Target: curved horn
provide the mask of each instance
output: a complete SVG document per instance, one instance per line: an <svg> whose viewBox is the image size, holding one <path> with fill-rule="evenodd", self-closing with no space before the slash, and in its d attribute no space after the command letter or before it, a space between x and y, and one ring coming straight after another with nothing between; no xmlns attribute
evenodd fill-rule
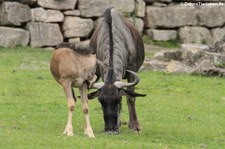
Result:
<svg viewBox="0 0 225 149"><path fill-rule="evenodd" d="M129 70L126 70L133 75L135 80L133 82L129 83L125 82L117 81L114 82L114 85L119 88L128 87L134 86L138 84L139 82L139 76L137 75L138 74L133 71Z"/></svg>
<svg viewBox="0 0 225 149"><path fill-rule="evenodd" d="M99 83L94 83L91 87L91 88L100 89L104 86L105 83L103 82L97 82Z"/></svg>

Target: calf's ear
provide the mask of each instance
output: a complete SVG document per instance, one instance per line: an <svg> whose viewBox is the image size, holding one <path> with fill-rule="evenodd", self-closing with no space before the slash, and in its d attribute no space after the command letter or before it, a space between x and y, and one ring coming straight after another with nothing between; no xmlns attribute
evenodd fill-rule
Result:
<svg viewBox="0 0 225 149"><path fill-rule="evenodd" d="M97 91L90 93L86 96L88 96L88 100L91 100L99 96L100 90L97 90Z"/></svg>
<svg viewBox="0 0 225 149"><path fill-rule="evenodd" d="M123 89L120 91L122 96L123 95L124 95L128 97L144 97L147 95L145 94L141 94L134 92L129 91L124 89Z"/></svg>

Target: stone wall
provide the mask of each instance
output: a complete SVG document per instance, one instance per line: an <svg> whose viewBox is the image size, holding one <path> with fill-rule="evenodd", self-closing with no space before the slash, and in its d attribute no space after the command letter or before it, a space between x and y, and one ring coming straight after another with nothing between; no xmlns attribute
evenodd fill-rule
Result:
<svg viewBox="0 0 225 149"><path fill-rule="evenodd" d="M153 57L149 59L149 57L144 63L140 69L145 70L162 71L166 73L173 74L194 74L212 76L225 77L225 35L222 40L217 42L212 46L192 44L182 44L182 47L178 50L161 50L155 53Z"/></svg>
<svg viewBox="0 0 225 149"><path fill-rule="evenodd" d="M184 43L205 43L210 44L222 38L225 33L225 1L219 0L165 0L0 0L0 47L13 47L19 45L35 47L53 47L64 41L75 42L85 41L89 39L106 8L113 6L131 20L135 25L141 34L149 36L154 40L178 40Z"/></svg>

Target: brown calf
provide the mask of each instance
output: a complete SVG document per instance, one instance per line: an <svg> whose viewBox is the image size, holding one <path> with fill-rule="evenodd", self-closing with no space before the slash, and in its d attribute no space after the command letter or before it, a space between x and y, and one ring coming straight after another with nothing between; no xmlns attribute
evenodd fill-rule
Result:
<svg viewBox="0 0 225 149"><path fill-rule="evenodd" d="M96 59L95 55L87 54L82 54L78 51L71 49L68 45L68 47L63 44L63 45L55 50L51 59L50 66L51 72L56 81L63 87L67 99L68 109L69 110L68 117L68 121L65 129L64 132L67 136L73 136L72 117L72 113L73 113L76 101L76 97L72 88L73 87L78 87L79 89L82 102L82 105L83 111L85 115L85 123L84 134L89 136L89 137L93 138L95 137L93 133L93 131L90 124L89 115L87 94L87 90L88 86L92 84L95 80L96 78L95 74L96 66Z"/></svg>

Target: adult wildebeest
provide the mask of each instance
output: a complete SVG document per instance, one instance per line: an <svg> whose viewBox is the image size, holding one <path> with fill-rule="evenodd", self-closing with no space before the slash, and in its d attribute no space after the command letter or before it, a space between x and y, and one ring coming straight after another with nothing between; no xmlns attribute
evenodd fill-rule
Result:
<svg viewBox="0 0 225 149"><path fill-rule="evenodd" d="M71 49L70 45L68 44L61 44L56 49L51 59L50 66L51 72L55 79L63 88L67 99L68 109L69 111L68 116L68 120L67 125L63 133L69 136L73 136L72 118L72 114L74 110L76 100L76 96L75 95L72 87L78 87L79 89L82 102L83 113L85 114L85 123L84 134L88 135L90 137L95 137L93 133L93 131L90 124L89 115L88 101L87 96L87 87L92 84L95 80L96 78L95 74L96 68L96 56L94 55L82 53L79 51L75 49Z"/></svg>
<svg viewBox="0 0 225 149"><path fill-rule="evenodd" d="M139 76L134 72L137 72L143 63L144 59L144 48L143 43L141 37L136 29L131 22L126 19L121 15L113 8L108 8L103 16L103 20L100 26L97 27L91 38L89 46L89 50L96 54L97 58L109 67L105 69L98 68L98 74L100 75L104 82L94 84L94 88L95 87L99 89L95 92L91 93L88 96L89 100L98 97L101 104L104 116L104 120L105 124L104 130L108 132L119 133L118 127L120 122L119 117L121 107L121 103L122 95L127 96L127 102L129 110L129 128L135 131L140 131L140 128L136 113L135 104L135 97L140 96L144 96L146 95L135 93L134 91L134 87L139 81ZM122 82L121 79L127 79L128 83ZM123 87L127 87L127 90L123 89Z"/></svg>

